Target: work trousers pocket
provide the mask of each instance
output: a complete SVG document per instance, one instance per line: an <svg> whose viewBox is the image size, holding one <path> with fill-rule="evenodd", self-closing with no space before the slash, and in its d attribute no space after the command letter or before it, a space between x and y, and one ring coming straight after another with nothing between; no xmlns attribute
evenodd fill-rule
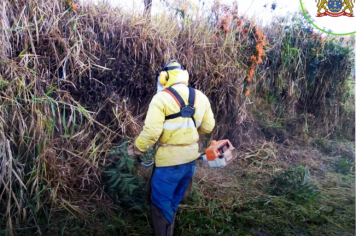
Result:
<svg viewBox="0 0 356 236"><path fill-rule="evenodd" d="M164 176L163 174L164 181L171 183L177 183L185 176L187 168L184 168L184 167L180 165L180 166L165 167L163 168L167 168L164 171Z"/></svg>

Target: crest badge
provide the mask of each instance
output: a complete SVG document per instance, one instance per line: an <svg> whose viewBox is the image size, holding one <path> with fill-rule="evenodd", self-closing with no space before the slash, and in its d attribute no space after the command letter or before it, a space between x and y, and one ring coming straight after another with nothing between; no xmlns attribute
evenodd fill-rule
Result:
<svg viewBox="0 0 356 236"><path fill-rule="evenodd" d="M341 11L342 9L342 1L340 0L329 0L328 5L328 9L329 7L330 12L335 13L337 13Z"/></svg>
<svg viewBox="0 0 356 236"><path fill-rule="evenodd" d="M330 1L324 0L316 0L318 9L317 12L317 17L325 17L323 16L338 17L345 16L350 17L354 17L353 11L354 5L355 0L328 0ZM321 11L324 10L324 12Z"/></svg>

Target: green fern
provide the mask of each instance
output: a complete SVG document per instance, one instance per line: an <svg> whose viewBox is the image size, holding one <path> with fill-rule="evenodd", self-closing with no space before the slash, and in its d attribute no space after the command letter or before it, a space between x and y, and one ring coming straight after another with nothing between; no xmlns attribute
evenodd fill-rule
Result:
<svg viewBox="0 0 356 236"><path fill-rule="evenodd" d="M127 208L131 210L142 210L146 205L146 184L134 171L135 160L128 156L126 149L128 141L125 141L118 147L111 152L111 164L108 166L103 166L104 179L106 179L105 188L106 192L114 201L118 205L124 208Z"/></svg>

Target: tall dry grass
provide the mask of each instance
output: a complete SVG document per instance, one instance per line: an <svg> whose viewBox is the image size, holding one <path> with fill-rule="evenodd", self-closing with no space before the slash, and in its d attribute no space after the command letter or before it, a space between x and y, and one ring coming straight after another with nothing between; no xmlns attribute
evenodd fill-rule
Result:
<svg viewBox="0 0 356 236"><path fill-rule="evenodd" d="M259 83L258 96L269 102L274 115L269 119L281 124L290 132L297 134L312 135L318 137L345 137L352 140L355 132L354 119L354 108L353 95L349 86L350 81L354 81L350 74L351 70L354 66L354 54L353 50L355 43L355 37L338 37L327 35L321 35L308 23L304 17L298 14L283 17L275 21L269 26L265 30L269 43L273 46L273 50L268 50L266 63L260 71L260 75L266 78ZM347 130L343 124L347 125Z"/></svg>
<svg viewBox="0 0 356 236"><path fill-rule="evenodd" d="M9 234L16 234L12 229L27 225L34 225L41 231L42 226L40 219L52 220L56 212L64 210L77 217L84 218L88 214L101 208L109 210L112 206L111 201L104 193L99 165L105 165L107 161L106 157L114 144L118 144L124 135L134 137L139 131L138 121L147 108L150 98L154 93L155 83L154 72L166 61L172 58L180 59L191 72L191 84L207 93L218 105L216 111L217 116L235 119L237 114L230 116L225 116L243 106L242 91L242 79L244 71L234 58L237 49L235 39L228 41L217 39L210 31L206 21L196 20L187 25L169 24L176 18L168 14L156 19L150 20L141 15L131 15L108 5L85 5L80 12L72 10L62 1L3 1L1 5L1 79L1 98L0 117L2 157L1 164L1 216ZM231 86L220 86L226 82Z"/></svg>

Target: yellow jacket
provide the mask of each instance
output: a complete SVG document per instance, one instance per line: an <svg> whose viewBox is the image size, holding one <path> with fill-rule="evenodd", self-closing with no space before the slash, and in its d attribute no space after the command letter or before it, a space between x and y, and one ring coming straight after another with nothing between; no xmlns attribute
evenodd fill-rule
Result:
<svg viewBox="0 0 356 236"><path fill-rule="evenodd" d="M165 92L158 92L153 98L149 106L143 129L139 136L135 142L136 147L142 152L146 152L151 147L159 140L160 145L156 153L155 159L155 163L157 167L173 166L190 162L199 158L198 147L199 134L211 133L215 125L215 121L208 98L200 91L196 89L195 108L194 118L197 126L196 128L192 119L180 117L165 121L166 116L179 112L180 108L178 104L171 95ZM178 92L186 104L188 104L189 89L188 88L188 72L175 69L168 71L169 79L164 88L172 87Z"/></svg>

